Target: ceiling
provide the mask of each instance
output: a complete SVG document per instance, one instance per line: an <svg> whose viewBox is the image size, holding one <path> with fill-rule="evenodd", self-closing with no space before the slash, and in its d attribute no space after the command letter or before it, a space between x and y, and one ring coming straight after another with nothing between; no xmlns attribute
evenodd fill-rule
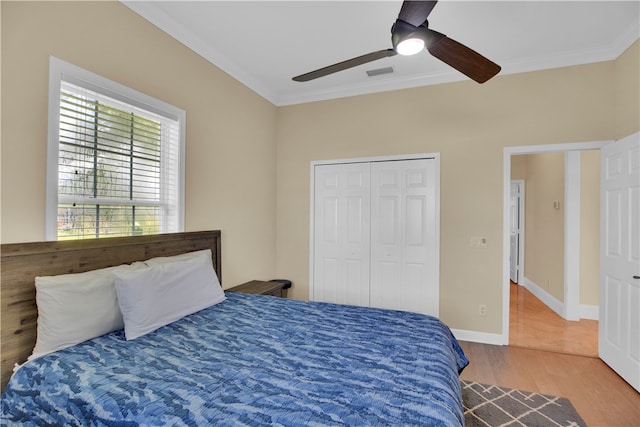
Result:
<svg viewBox="0 0 640 427"><path fill-rule="evenodd" d="M469 79L424 51L411 57L393 56L305 83L291 81L292 77L363 54L391 47L390 29L402 5L401 0L315 1L302 0L294 1L135 1L121 0L125 5L275 105L279 106ZM640 37L640 1L465 1L441 0L429 15L429 27L468 46L502 66L501 75L610 60L615 59ZM392 66L394 73L369 77L365 71Z"/></svg>

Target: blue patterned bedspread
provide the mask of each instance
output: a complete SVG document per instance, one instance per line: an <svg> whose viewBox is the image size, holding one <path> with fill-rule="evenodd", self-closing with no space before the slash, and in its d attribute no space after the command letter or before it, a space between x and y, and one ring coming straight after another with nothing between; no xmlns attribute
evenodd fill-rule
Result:
<svg viewBox="0 0 640 427"><path fill-rule="evenodd" d="M462 426L464 422L458 373L469 363L450 330L435 318L412 313L289 300L267 296L227 293L227 301L182 319L134 341L125 341L123 331L118 331L48 355L28 363L15 373L3 394L2 405L2 425L132 426L205 425L243 426L270 425L294 426L379 425Z"/></svg>

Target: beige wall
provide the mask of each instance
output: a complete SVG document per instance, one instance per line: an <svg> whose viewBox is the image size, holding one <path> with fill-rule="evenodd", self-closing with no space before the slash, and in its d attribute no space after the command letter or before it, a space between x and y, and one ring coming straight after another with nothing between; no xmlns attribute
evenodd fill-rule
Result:
<svg viewBox="0 0 640 427"><path fill-rule="evenodd" d="M186 230L222 229L223 233L223 280L225 287L254 278L273 278L275 266L275 164L276 108L271 104L146 21L118 2L10 2L2 1L2 140L2 243L44 240L44 230L48 81L48 61L52 55L186 110L187 114L186 163Z"/></svg>
<svg viewBox="0 0 640 427"><path fill-rule="evenodd" d="M278 110L277 181L277 273L294 280L293 298L308 299L309 265L309 163L313 160L429 152L441 152L441 216L440 311L442 319L454 328L501 334L502 268L502 157L503 147L608 140L640 130L638 85L639 41L615 61L521 74L499 76L480 86L468 81L284 107ZM472 236L486 236L490 246L485 250L470 249L468 241ZM477 305L487 304L488 316L479 317Z"/></svg>
<svg viewBox="0 0 640 427"><path fill-rule="evenodd" d="M511 180L522 180L526 178L526 155L512 155L511 158Z"/></svg>
<svg viewBox="0 0 640 427"><path fill-rule="evenodd" d="M526 155L525 206L525 245L524 276L560 301L564 301L564 159L564 153L542 153ZM553 203L558 203L557 209Z"/></svg>
<svg viewBox="0 0 640 427"><path fill-rule="evenodd" d="M471 82L454 83L280 108L278 114L277 186L278 190L277 270L280 275L290 277L297 283L292 293L297 298L308 298L309 216L309 162L313 160L411 153L441 152L441 219L440 316L454 328L501 334L502 268L502 148L509 146L559 143L610 139L614 135L613 88L614 63L607 62L588 65L498 77L482 85ZM472 249L469 243L472 236L487 236L488 248L484 250ZM478 317L478 304L487 304L487 317Z"/></svg>
<svg viewBox="0 0 640 427"><path fill-rule="evenodd" d="M581 152L581 225L580 234L581 238L580 269L580 303L594 306L599 304L600 270L600 151L595 150Z"/></svg>
<svg viewBox="0 0 640 427"><path fill-rule="evenodd" d="M2 112L1 229L3 243L43 240L48 60L50 54L187 110L187 169L186 230L223 229L225 287L251 278L269 278L273 273L296 282L289 295L301 299L308 298L309 252L309 164L311 160L434 152L441 153L441 316L451 327L493 333L501 333L502 267L502 157L503 147L613 139L639 129L637 89L639 53L638 42L617 61L497 77L482 85L469 81L278 108L272 105L117 2L1 2L2 32ZM488 249L470 249L471 236L487 236ZM477 317L477 304L487 304L488 316Z"/></svg>
<svg viewBox="0 0 640 427"><path fill-rule="evenodd" d="M512 156L512 179L524 179L526 188L525 193L525 277L550 293L560 301L564 301L564 153L545 153L533 155L522 155ZM599 305L599 270L600 194L600 152L596 150L580 152L581 163L580 226L580 304L595 306ZM552 208L554 200L560 202L558 211Z"/></svg>

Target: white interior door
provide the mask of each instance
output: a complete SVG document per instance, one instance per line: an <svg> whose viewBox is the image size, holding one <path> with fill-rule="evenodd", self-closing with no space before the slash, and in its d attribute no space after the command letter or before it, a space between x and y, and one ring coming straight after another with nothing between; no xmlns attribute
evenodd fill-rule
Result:
<svg viewBox="0 0 640 427"><path fill-rule="evenodd" d="M370 302L373 307L410 311L439 316L438 262L437 226L436 211L436 168L434 159L419 159L416 160L377 162L371 164L371 225L372 229L371 246L371 275Z"/></svg>
<svg viewBox="0 0 640 427"><path fill-rule="evenodd" d="M312 299L318 301L365 306L369 306L370 242L370 167L368 163L351 163L353 164L316 165L314 171L314 259Z"/></svg>
<svg viewBox="0 0 640 427"><path fill-rule="evenodd" d="M601 274L599 337L599 354L601 358L638 391L640 391L640 132L603 147L601 154Z"/></svg>

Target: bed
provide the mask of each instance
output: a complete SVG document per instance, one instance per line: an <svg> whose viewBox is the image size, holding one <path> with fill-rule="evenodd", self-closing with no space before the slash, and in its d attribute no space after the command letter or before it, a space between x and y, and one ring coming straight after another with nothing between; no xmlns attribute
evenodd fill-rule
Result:
<svg viewBox="0 0 640 427"><path fill-rule="evenodd" d="M228 292L217 303L131 339L126 307L122 309L126 327L41 356L24 364L11 376L14 364L24 362L34 349L37 312L33 277L76 273L140 261L208 250L211 265L221 280L220 231L212 231L79 242L51 242L2 246L2 363L3 387L11 375L2 397L2 423L6 425L336 425L422 425L455 426L464 425L459 377L468 361L448 327L435 318L414 313L284 299L275 297ZM176 262L168 262L161 268L175 268ZM137 270L131 276L144 274Z"/></svg>

